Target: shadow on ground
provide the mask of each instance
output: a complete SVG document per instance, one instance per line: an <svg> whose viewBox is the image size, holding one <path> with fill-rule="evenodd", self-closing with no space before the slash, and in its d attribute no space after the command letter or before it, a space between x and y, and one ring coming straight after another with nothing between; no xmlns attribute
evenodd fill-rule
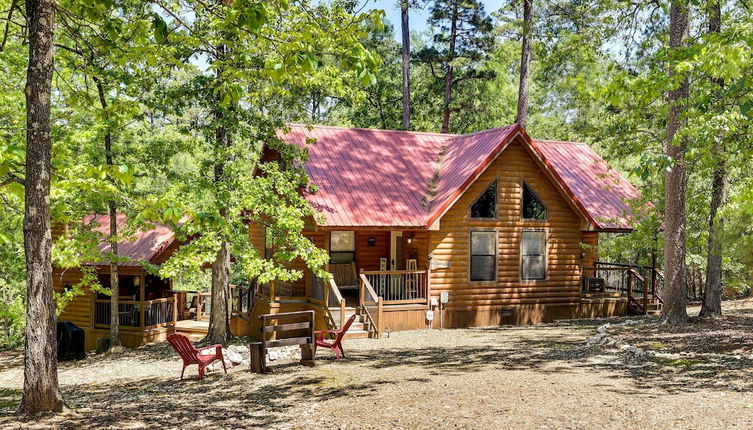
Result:
<svg viewBox="0 0 753 430"><path fill-rule="evenodd" d="M291 364L275 365L271 375L255 375L238 369L226 376L213 374L201 382L191 378L179 382L173 374L134 381L68 385L63 388L65 397L75 412L75 416L51 418L47 421L28 420L18 423L24 426L38 424L62 428L95 429L111 427L200 428L210 425L214 428L239 427L272 427L285 425L291 413L300 414L302 405L341 399L344 405L352 398L368 396L387 384L432 383L437 375L460 375L483 370L515 371L532 370L536 372L555 373L582 371L604 373L606 378L624 378L632 381L631 388L612 390L627 395L657 395L656 389L669 393L690 392L708 388L749 392L753 390L752 359L737 359L728 355L704 355L681 359L632 359L616 350L584 344L583 340L595 333L596 327L604 322L590 320L539 326L463 330L467 342L444 346L439 333L435 347L392 347L389 341L352 343L346 360L337 363L328 355L313 369ZM753 335L753 319L740 314L716 323L695 322L684 329L668 329L647 318L632 328L620 328L620 335L632 344L649 345L668 345L667 351L697 349L703 353L710 338L717 336L709 350L734 350ZM131 352L127 358L139 365L177 359L167 347L160 346ZM338 378L339 365L357 375L360 369L380 372L377 377L351 381ZM4 405L14 405L20 392L12 390L0 391L0 402ZM414 376L401 378L399 368L419 368L425 377ZM106 357L95 365L107 366L108 361L124 358ZM4 416L11 419L12 412L6 406Z"/></svg>

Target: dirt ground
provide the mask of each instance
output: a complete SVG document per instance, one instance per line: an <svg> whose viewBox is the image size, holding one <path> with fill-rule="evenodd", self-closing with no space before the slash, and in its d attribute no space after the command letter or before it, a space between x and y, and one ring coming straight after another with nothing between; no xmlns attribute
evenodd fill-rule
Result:
<svg viewBox="0 0 753 430"><path fill-rule="evenodd" d="M18 351L0 356L0 428L158 428L175 429L214 428L331 429L394 428L565 429L753 429L753 300L727 304L728 316L718 321L691 320L686 326L671 329L650 318L623 318L571 321L532 326L512 326L486 329L432 330L394 333L387 339L346 341L347 360L335 361L330 353L320 351L316 367L308 368L291 362L274 365L270 374L256 375L236 366L227 375L211 374L201 383L193 377L179 381L181 365L177 356L165 345L150 346L118 356L93 356L81 361L60 364L60 383L70 411L60 415L20 420L15 415L24 373ZM607 340L618 340L648 353L637 355L604 342L586 343L608 321Z"/></svg>

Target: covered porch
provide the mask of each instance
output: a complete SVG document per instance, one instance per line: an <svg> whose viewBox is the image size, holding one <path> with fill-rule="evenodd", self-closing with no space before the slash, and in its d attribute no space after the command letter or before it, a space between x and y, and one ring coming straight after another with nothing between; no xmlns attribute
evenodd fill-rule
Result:
<svg viewBox="0 0 753 430"><path fill-rule="evenodd" d="M340 328L353 314L357 317L348 334L360 337L376 337L386 330L415 326L417 320L423 325L431 294L428 243L428 232L420 229L391 230L383 229L320 229L303 232L318 247L328 251L331 260L324 269L333 275L329 282L317 277L299 261L294 261L293 266L303 271L303 278L294 282L274 281L256 286L254 291L239 291L233 298L232 332L255 334L255 315L313 309L317 311L317 328ZM386 313L398 319L410 318L410 324L390 320Z"/></svg>
<svg viewBox="0 0 753 430"><path fill-rule="evenodd" d="M121 341L125 346L136 347L151 342L165 339L168 334L173 333L179 316L176 295L172 292L170 280L166 280L146 273L141 268L121 267L118 277L119 285L118 318ZM92 305L92 311L93 317L92 328L97 345L89 345L101 349L106 345L98 345L109 339L111 316L111 300L109 295L98 293L93 296ZM101 285L110 285L110 273L99 273L98 280Z"/></svg>

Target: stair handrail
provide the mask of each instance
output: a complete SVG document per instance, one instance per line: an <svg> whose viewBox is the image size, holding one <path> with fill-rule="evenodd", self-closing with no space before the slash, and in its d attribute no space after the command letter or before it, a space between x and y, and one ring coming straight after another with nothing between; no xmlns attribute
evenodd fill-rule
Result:
<svg viewBox="0 0 753 430"><path fill-rule="evenodd" d="M641 284L641 291L643 300L641 306L643 310L645 316L648 312L648 289L646 285L645 278L638 273L633 267L629 267L627 271L628 273L628 277L635 277Z"/></svg>
<svg viewBox="0 0 753 430"><path fill-rule="evenodd" d="M364 313L367 319L367 323L377 338L381 335L380 325L382 310L382 306L383 302L382 297L378 296L375 290L363 272L359 276L361 281L362 291L368 292L368 293L377 309L376 315L378 319L375 319L367 307L365 298L361 303L361 309ZM363 297L366 295L362 293L361 296Z"/></svg>
<svg viewBox="0 0 753 430"><path fill-rule="evenodd" d="M341 325L345 322L346 306L346 302L343 297L334 279L330 279L328 285L328 289L334 296L336 302L339 306L340 316L340 323ZM325 305L328 311L330 307L329 304L329 298L328 295L325 299Z"/></svg>

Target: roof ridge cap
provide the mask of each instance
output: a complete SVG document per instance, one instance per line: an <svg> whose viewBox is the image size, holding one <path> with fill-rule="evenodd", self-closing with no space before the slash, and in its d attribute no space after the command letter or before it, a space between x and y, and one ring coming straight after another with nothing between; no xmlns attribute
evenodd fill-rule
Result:
<svg viewBox="0 0 753 430"><path fill-rule="evenodd" d="M402 130L383 129L373 128L357 127L339 126L316 124L288 123L287 126L294 126L318 128L323 128L347 130L353 130L377 132L403 133L424 135L439 136L454 138L462 135L446 133L426 132L422 131Z"/></svg>
<svg viewBox="0 0 753 430"><path fill-rule="evenodd" d="M534 139L533 138L534 142L549 143L567 144L576 145L583 145L590 146L589 144L585 142L575 141L564 141L560 140L544 139Z"/></svg>
<svg viewBox="0 0 753 430"><path fill-rule="evenodd" d="M484 130L481 130L469 133L458 135L452 135L453 137L449 140L454 140L458 138L473 136L478 135L505 130L511 129L511 128L515 127L515 123L510 125L507 125L493 128Z"/></svg>

